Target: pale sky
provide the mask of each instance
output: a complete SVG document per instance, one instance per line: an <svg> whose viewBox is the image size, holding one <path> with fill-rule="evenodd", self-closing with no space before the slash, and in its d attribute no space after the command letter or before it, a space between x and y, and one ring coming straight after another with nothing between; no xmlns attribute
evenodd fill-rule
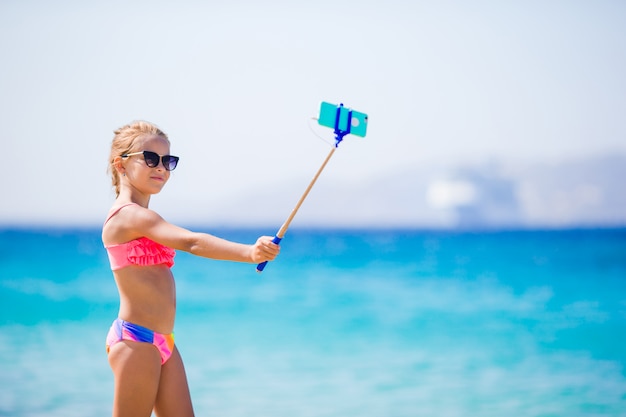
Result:
<svg viewBox="0 0 626 417"><path fill-rule="evenodd" d="M114 129L138 118L156 123L170 136L172 153L182 158L167 187L152 199L151 205L171 221L210 225L263 223L279 227L330 150L312 131L332 141L332 133L311 121L321 101L337 102L370 115L367 137L347 137L340 146L303 207L305 218L324 225L335 202L320 197L331 187L353 205L336 208L347 218L362 205L363 192L371 193L367 204L380 204L359 217L364 224L380 222L406 199L375 198L382 180L424 166L448 166L479 161L554 162L594 155L626 153L626 2L620 1L328 1L147 1L137 2L31 1L0 1L0 120L4 167L0 224L57 224L100 225L114 198L105 166Z"/></svg>

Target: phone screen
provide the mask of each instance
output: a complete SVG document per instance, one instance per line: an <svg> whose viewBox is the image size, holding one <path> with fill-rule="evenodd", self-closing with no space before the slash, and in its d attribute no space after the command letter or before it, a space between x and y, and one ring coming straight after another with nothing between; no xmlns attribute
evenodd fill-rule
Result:
<svg viewBox="0 0 626 417"><path fill-rule="evenodd" d="M342 106L340 107L334 104L326 102L322 102L320 106L320 111L318 121L320 125L332 128L334 129L337 116L337 111L339 108L339 119L338 128L343 131L348 131L348 117L351 109ZM368 119L367 114L353 110L352 111L350 133L357 136L363 137L366 135Z"/></svg>

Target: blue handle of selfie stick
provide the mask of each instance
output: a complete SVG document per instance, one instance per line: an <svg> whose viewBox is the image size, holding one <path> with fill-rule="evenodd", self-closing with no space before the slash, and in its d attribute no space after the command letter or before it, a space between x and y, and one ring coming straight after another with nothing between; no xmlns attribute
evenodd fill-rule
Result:
<svg viewBox="0 0 626 417"><path fill-rule="evenodd" d="M262 272L267 264L269 262L265 261L263 262L258 264L256 268L257 273L258 272ZM282 238L275 236L272 241L273 243L278 244L281 242Z"/></svg>

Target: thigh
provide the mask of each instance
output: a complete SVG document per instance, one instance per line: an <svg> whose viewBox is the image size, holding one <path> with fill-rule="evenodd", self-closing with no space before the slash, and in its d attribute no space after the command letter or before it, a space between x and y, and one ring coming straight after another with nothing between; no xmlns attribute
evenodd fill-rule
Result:
<svg viewBox="0 0 626 417"><path fill-rule="evenodd" d="M161 376L155 406L155 413L157 417L189 417L194 416L186 374L181 356L176 346L174 346L173 353L166 363L162 365Z"/></svg>
<svg viewBox="0 0 626 417"><path fill-rule="evenodd" d="M114 417L134 416L150 416L153 409L158 390L161 371L161 360L159 352L153 345L148 343L123 340L112 346L109 353L109 362L113 371L115 383L113 413Z"/></svg>

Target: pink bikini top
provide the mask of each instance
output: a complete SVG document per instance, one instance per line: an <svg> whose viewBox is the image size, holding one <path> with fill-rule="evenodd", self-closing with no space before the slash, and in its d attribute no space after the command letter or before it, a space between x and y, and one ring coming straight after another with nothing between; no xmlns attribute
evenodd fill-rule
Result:
<svg viewBox="0 0 626 417"><path fill-rule="evenodd" d="M158 265L164 264L171 268L174 264L175 250L154 241L146 237L142 237L120 244L105 245L112 270L118 270L131 265L143 266ZM136 203L129 203L118 208L106 219L105 224L124 207L135 204Z"/></svg>

